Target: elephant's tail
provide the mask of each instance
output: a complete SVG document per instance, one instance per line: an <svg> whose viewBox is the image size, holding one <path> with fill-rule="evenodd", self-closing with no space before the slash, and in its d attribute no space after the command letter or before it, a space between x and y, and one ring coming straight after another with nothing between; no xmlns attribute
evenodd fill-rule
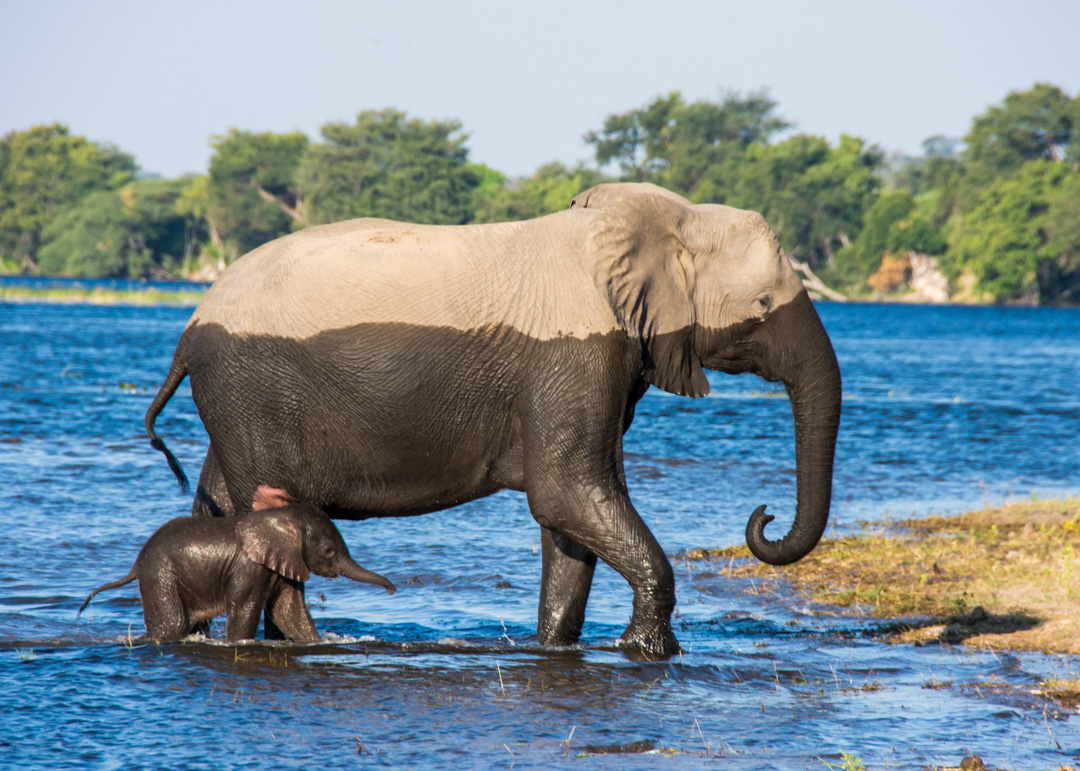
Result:
<svg viewBox="0 0 1080 771"><path fill-rule="evenodd" d="M178 343L168 375L160 387L145 415L145 427L153 448L164 454L170 468L180 485L182 492L187 493L190 488L188 479L181 465L162 439L155 434L154 423L157 417L174 394L180 383L188 373L187 352L187 341L194 327L189 325L184 331Z"/></svg>
<svg viewBox="0 0 1080 771"><path fill-rule="evenodd" d="M137 563L132 568L128 575L123 578L103 585L92 591L80 607L77 613L78 618L94 596L103 591L108 590L122 586L132 582L137 578Z"/></svg>

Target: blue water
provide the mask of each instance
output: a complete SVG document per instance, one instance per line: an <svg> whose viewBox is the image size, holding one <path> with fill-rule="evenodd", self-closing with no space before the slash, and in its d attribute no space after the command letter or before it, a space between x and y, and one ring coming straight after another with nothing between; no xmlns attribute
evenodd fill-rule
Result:
<svg viewBox="0 0 1080 771"><path fill-rule="evenodd" d="M538 531L520 494L503 493L451 511L409 519L340 524L357 560L394 580L399 593L316 577L307 585L313 616L327 641L321 645L189 643L160 646L145 642L135 586L100 595L79 621L74 613L91 588L126 573L144 540L163 522L189 510L162 458L146 442L141 418L165 373L190 309L0 304L0 697L0 768L546 768L563 763L592 768L824 768L848 752L876 769L955 765L973 748L992 767L1057 769L1080 753L1080 720L1028 693L1042 676L1077 677L1077 658L884 645L865 637L863 621L817 615L676 561L679 606L674 626L686 653L669 663L632 662L612 646L631 614L631 592L613 570L599 569L580 650L560 651L537 647L534 633L540 567ZM1080 310L820 305L844 373L845 404L836 467L833 530L885 518L951 512L1026 497L1080 492ZM748 514L762 502L779 515L778 531L790 522L794 497L792 423L786 397L758 379L713 374L711 397L693 401L649 391L626 440L628 482L637 507L668 551L740 543ZM194 478L207 443L185 383L156 424ZM943 691L922 687L935 680L953 682Z"/></svg>

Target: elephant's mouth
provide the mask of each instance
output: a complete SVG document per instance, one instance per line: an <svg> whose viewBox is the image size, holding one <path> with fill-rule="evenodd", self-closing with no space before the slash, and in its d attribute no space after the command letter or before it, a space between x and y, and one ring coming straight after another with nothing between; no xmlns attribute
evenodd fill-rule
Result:
<svg viewBox="0 0 1080 771"><path fill-rule="evenodd" d="M776 380L780 378L769 378L761 365L762 357L762 349L760 344L753 340L742 340L732 344L724 350L702 358L702 365L708 369L734 375L749 373L757 374L768 380Z"/></svg>
<svg viewBox="0 0 1080 771"><path fill-rule="evenodd" d="M733 375L749 373L757 374L770 380L778 380L767 376L763 363L766 358L766 343L762 341L763 325L760 320L749 319L725 328L708 327L700 324L695 325L694 334L694 347L702 366L707 369Z"/></svg>

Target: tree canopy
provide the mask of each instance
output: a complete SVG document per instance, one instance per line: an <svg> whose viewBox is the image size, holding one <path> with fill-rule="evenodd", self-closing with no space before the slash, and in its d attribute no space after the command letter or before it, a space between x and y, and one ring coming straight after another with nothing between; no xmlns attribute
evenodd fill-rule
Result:
<svg viewBox="0 0 1080 771"><path fill-rule="evenodd" d="M1045 158L1023 163L1014 173L998 178L982 191L973 209L957 219L949 237L948 264L955 275L967 268L978 278L980 289L997 299L1008 300L1027 299L1036 301L1047 295L1057 298L1074 296L1080 276L1080 226L1076 217L1080 212L1080 175L1068 165Z"/></svg>
<svg viewBox="0 0 1080 771"><path fill-rule="evenodd" d="M200 230L178 203L188 180L137 180L115 190L97 190L86 195L78 205L65 209L43 231L45 243L38 254L41 273L95 277L123 277L138 278L170 275L180 270L193 253Z"/></svg>
<svg viewBox="0 0 1080 771"><path fill-rule="evenodd" d="M408 118L402 111L386 110L360 112L354 124L330 123L321 128L323 142L313 145L305 156L298 173L298 184L305 194L311 225L359 217L378 217L432 224L462 224L470 220L472 195L480 180L473 166L468 163L467 138L457 121L424 121Z"/></svg>
<svg viewBox="0 0 1080 771"><path fill-rule="evenodd" d="M775 145L761 145L751 148L741 166L726 202L737 207L761 211L773 226L782 244L790 254L808 262L815 268L828 268L834 265L837 250L850 244L861 231L865 211L874 201L881 180L876 172L882 162L882 154L858 138L842 136L836 148L820 137L800 134Z"/></svg>
<svg viewBox="0 0 1080 771"><path fill-rule="evenodd" d="M94 143L83 137L72 135L66 125L57 123L9 133L0 140L0 255L31 266L41 243L42 231L65 209L77 203L92 191L116 189L132 180L137 170L134 158L110 145Z"/></svg>
<svg viewBox="0 0 1080 771"><path fill-rule="evenodd" d="M547 215L566 208L576 194L603 181L604 177L600 172L580 166L570 169L557 161L542 166L530 177L509 184L505 176L486 167L476 167L481 176L481 184L476 188L473 204L473 219L478 222L492 222L522 220Z"/></svg>
<svg viewBox="0 0 1080 771"><path fill-rule="evenodd" d="M586 143L594 146L596 162L601 167L616 162L625 181L649 181L677 191L698 202L723 202L726 186L735 178L738 161L751 145L764 145L776 133L790 127L786 121L773 115L776 105L763 90L744 97L730 92L718 103L703 101L687 103L676 90L638 109L607 117L601 131L587 133L584 138Z"/></svg>
<svg viewBox="0 0 1080 771"><path fill-rule="evenodd" d="M277 135L269 132L255 133L231 129L227 134L213 137L210 143L214 150L209 167L209 182L206 189L205 214L219 233L225 233L241 254L269 240L289 232L294 223L302 225L305 221L302 196L296 183L297 171L309 145L306 135L299 133Z"/></svg>

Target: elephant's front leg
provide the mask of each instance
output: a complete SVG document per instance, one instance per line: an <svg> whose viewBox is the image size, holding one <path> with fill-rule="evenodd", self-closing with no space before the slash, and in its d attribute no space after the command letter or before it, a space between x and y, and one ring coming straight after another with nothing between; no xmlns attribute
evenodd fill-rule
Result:
<svg viewBox="0 0 1080 771"><path fill-rule="evenodd" d="M273 593L273 586L276 576L267 568L249 561L245 567L232 575L226 588L226 639L230 642L255 638L260 619Z"/></svg>
<svg viewBox="0 0 1080 771"><path fill-rule="evenodd" d="M671 628L670 618L675 606L674 577L670 562L655 538L641 519L615 477L590 484L569 485L564 476L544 474L540 478L559 481L542 488L533 488L528 491L531 512L541 525L576 542L597 555L627 580L634 592L633 611L630 623L619 640L620 645L639 649L647 655L666 657L678 653L680 648Z"/></svg>
<svg viewBox="0 0 1080 771"><path fill-rule="evenodd" d="M267 615L285 635L294 642L306 644L315 643L321 639L314 622L306 606L303 583L286 583L281 589L277 596L271 600L267 608Z"/></svg>
<svg viewBox="0 0 1080 771"><path fill-rule="evenodd" d="M541 526L542 557L543 563L537 629L539 643L546 645L572 645L578 641L584 621L586 605L591 588L597 558L595 554L580 544L563 535Z"/></svg>

